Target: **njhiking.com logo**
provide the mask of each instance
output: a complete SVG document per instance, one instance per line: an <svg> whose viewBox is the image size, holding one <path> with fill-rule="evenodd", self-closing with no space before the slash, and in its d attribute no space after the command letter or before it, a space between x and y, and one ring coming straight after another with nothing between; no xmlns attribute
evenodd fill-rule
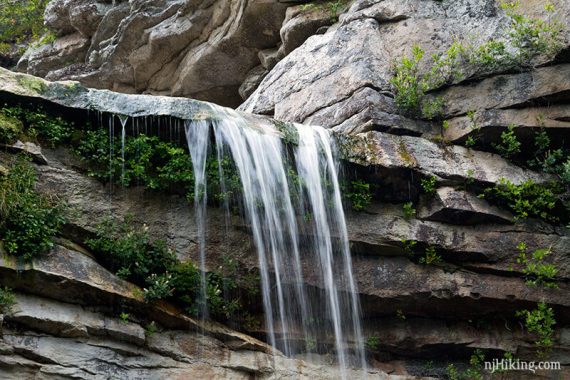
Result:
<svg viewBox="0 0 570 380"><path fill-rule="evenodd" d="M484 370L492 372L490 373L509 371L529 371L533 373L537 371L548 370L561 370L561 366L560 362L538 361L540 362L530 361L522 361L518 359L512 359L509 358L505 359L495 359L491 361L484 361Z"/></svg>

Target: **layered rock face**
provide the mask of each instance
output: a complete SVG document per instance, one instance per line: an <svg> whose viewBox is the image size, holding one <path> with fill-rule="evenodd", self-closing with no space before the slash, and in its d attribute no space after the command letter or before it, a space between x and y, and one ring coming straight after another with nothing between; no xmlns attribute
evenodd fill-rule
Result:
<svg viewBox="0 0 570 380"><path fill-rule="evenodd" d="M351 212L347 217L354 271L363 308L365 338L376 337L379 341L369 354L374 366L397 375L441 375L447 363L465 361L477 347L491 353L514 352L520 359L535 360L533 337L524 332L514 316L517 310L532 308L537 302L544 301L556 309L557 326L550 358L568 366L569 349L567 338L570 315L568 293L570 238L566 228L531 219L515 222L513 215L475 196L479 189L507 178L517 184L531 179L539 183L549 181L550 175L521 168L498 155L457 146L444 147L420 137L395 135L373 131L353 137L341 144L346 159L352 162L352 170L364 171L383 191L364 212ZM50 150L24 144L10 147L10 151L28 151L37 163L39 191L59 194L74 211L54 252L26 267L5 258L0 266L2 283L13 287L19 292L16 312L6 317L3 358L8 376L69 371L83 377L84 372L108 373L91 367L91 358L109 355L119 345L123 357L115 358L108 371L126 361L125 379L133 376L172 376L176 373L202 373L203 365L210 365L208 377L242 376L243 371L259 377L287 377L289 365L299 365L286 359L268 366L267 345L219 325L203 325L164 305L149 306L140 299L141 291L114 276L96 263L80 245L109 214L121 218L131 213L137 221L146 223L154 237L166 239L183 260L198 261L199 228L194 224L193 211L184 197L143 191L139 188L113 190L86 176L74 156L67 149ZM188 100L125 95L84 88L73 83L50 83L34 78L2 71L2 96L9 101L51 102L52 107L65 107L66 112L80 119L86 110L143 117L149 113L180 118L216 118L207 104ZM259 264L246 222L234 216L226 229L226 216L217 209L208 210L208 268L216 268L228 254L245 268L256 268ZM516 246L523 241L531 248L552 247L547 262L558 267L557 290L528 286L516 257ZM411 240L419 247L435 247L444 260L435 266L416 263L405 246ZM49 351L71 344L85 354L80 358L57 358L47 364L44 359ZM419 179L427 176L437 178L434 195L419 195ZM305 279L316 295L322 292L313 267L304 264ZM142 327L148 318L159 323L162 333L145 338ZM405 216L400 202L418 198L416 217ZM157 366L149 365L143 370L127 356L136 355L154 360ZM124 326L116 317L121 312L129 312L135 320ZM195 354L202 343L213 349L214 357ZM252 125L271 125L265 117L251 117ZM197 346L188 342L196 340L193 330L207 331ZM247 332L263 339L264 326ZM232 363L236 356L257 364ZM12 159L11 153L1 154L4 165ZM301 373L313 373L310 365L304 364ZM329 378L325 369L315 369L322 378ZM177 340L175 347L159 342ZM426 362L437 363L429 370L424 367ZM73 342L79 337L89 344ZM94 344L100 352L88 349ZM160 365L169 362L168 371ZM154 346L155 338L162 346ZM382 371L373 375L382 378Z"/></svg>
<svg viewBox="0 0 570 380"><path fill-rule="evenodd" d="M441 97L447 128L429 120L412 118L396 107L391 81L394 62L410 52L412 45L419 44L428 54L445 51L458 36L476 46L501 34L509 21L495 0L425 1L359 0L347 3L337 20L328 4L295 5L272 2L127 2L110 3L54 1L46 18L61 36L53 45L29 51L19 69L50 78L76 79L87 85L123 91L188 96L237 106L239 94L246 99L239 109L288 121L321 125L350 136L343 148L345 157L378 188L373 203L362 213L351 213L347 220L364 315L365 337L378 337L374 355L378 367L398 373L443 375L448 361L466 361L477 347L498 357L508 350L524 360L536 360L532 338L514 317L517 310L534 308L542 300L555 309L557 322L551 359L562 362L563 372L542 372L545 379L568 377L570 308L568 298L570 275L570 239L567 228L534 219L516 220L514 214L477 197L484 189L506 179L517 185L529 180L547 184L554 176L531 170L491 152L508 126L516 125L515 134L529 150L534 131L544 130L558 144L568 143L570 123L569 2L555 1L555 17L563 23L564 48L555 58L534 62L535 67L513 70L497 69L473 75L432 92L428 97ZM159 235L167 229L169 242L190 258L197 258L196 233L183 199L147 199L143 209L139 195L121 193L108 205L105 190L75 171L72 164L59 155L46 153L48 165L40 167L41 186L57 189L81 209L84 216L73 222L79 230L92 230L103 214L100 209L112 209L120 215L132 210ZM524 267L517 263L517 245L524 241L531 250L550 247L552 252L544 262L557 266L557 290L525 285ZM229 236L211 236L208 242L211 252L234 249L233 255L242 265L254 268L257 264L244 223L239 221ZM437 265L421 265L411 259L406 244L413 240L419 248L435 247L445 262ZM546 18L545 1L540 0L521 3L524 14ZM422 194L421 180L435 177L434 194ZM415 217L404 215L402 203L413 201L417 210ZM118 108L107 111L133 115L144 114L146 105L123 112ZM48 99L73 108L71 102L56 93ZM82 9L93 9L80 17L95 17L95 22L75 22ZM536 378L532 373L510 373L512 379ZM221 224L222 216L213 213L210 230ZM113 101L96 103L113 104L119 98L128 110L127 98L112 94ZM479 139L474 149L463 146L470 137ZM265 23L267 34L251 27L258 22ZM263 14L255 12L256 7L265 7ZM173 116L184 117L173 108ZM215 254L210 265L217 265Z"/></svg>

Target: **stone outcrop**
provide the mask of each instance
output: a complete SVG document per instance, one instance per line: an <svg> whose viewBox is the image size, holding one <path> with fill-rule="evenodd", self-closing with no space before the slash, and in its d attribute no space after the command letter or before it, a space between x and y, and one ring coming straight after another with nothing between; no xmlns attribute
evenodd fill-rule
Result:
<svg viewBox="0 0 570 380"><path fill-rule="evenodd" d="M365 334L382 338L378 350L387 356L376 366L400 374L422 374L412 363L454 351L457 357L445 357L445 363L469 355L474 348L496 351L516 351L521 358L533 359L532 343L517 325L505 329L500 319L512 324L515 311L531 307L542 299L556 309L558 326L553 357L567 358L568 347L564 340L570 318L570 305L566 296L570 277L570 241L566 229L534 220L514 222L512 215L476 197L476 191L505 177L516 183L531 179L538 182L550 180L550 176L521 168L495 154L453 145L445 146L417 136L399 136L388 132L370 131L360 135L339 137L343 154L357 170L368 172L369 178L382 186L387 195L378 199L362 213L349 213L347 221L354 268L365 317ZM76 158L65 149L52 150L44 148L40 153L45 160L37 163L39 191L58 193L75 210L56 249L49 257L27 268L5 260L0 265L1 278L21 292L20 312L6 318L5 331L9 332L7 352L32 352L22 358L11 353L5 360L11 365L31 359L28 368L48 368L33 361L46 354L25 346L26 342L68 344L70 339L103 340L102 347L119 345L128 352L140 352L143 357L155 358L157 354L175 361L170 368L200 371L186 367L184 354L163 347L157 352L141 332L141 320L121 331L122 324L116 320L120 311L104 305L122 305L132 316L145 315L163 326L165 336L192 336L202 325L165 306L151 307L143 303L133 286L113 276L97 264L84 249L77 246L109 214L120 218L131 213L136 220L147 224L154 237L166 239L183 260L198 260L198 230L186 199L182 196L144 192L139 189L114 189L110 202L109 188L83 174ZM8 101L20 100L46 102L74 117L84 118L87 110L141 117L154 114L177 119L219 117L220 109L198 101L141 95L128 95L89 89L72 82L54 83L1 70L0 94ZM238 217L233 217L231 230L224 229L225 215L213 209L208 212L208 268L216 268L228 252L245 268L256 269L258 262L247 225ZM526 285L522 266L516 262L516 245L524 241L530 250L551 246L552 252L545 261L558 267L558 289L548 290ZM239 353L247 361L253 360L260 366L245 371L263 377L267 366L258 355L267 355L267 345L222 326L208 325L205 340L231 352L230 359ZM443 258L443 263L427 266L416 263L427 247L433 247ZM436 178L434 196L417 195L418 180L432 176ZM46 298L47 311L62 307L69 311L55 320L33 305ZM403 214L401 203L419 197L417 216L410 218ZM226 361L215 359L212 370L242 371ZM314 268L305 267L307 285L313 285L316 295L321 291L312 275ZM272 122L264 117L248 116L252 123L273 126ZM489 325L487 330L475 332L473 322ZM20 339L28 334L14 334L14 326L29 332L30 339ZM49 339L33 335L48 328ZM8 162L11 153L0 153L0 162ZM417 242L412 253L406 247L406 241ZM449 334L437 334L443 322ZM64 370L53 363L49 363L54 372ZM263 337L263 328L249 333ZM89 351L88 355L107 355L103 352ZM271 374L282 373L278 365ZM71 284L61 291L61 282Z"/></svg>
<svg viewBox="0 0 570 380"><path fill-rule="evenodd" d="M566 368L550 376L569 377L570 317L570 238L566 227L531 219L517 221L511 213L477 197L484 189L501 181L546 183L555 178L499 156L493 147L511 124L525 151L531 150L533 131L544 130L558 146L567 142L570 123L570 26L570 2L553 1L564 29L561 41L566 48L550 60L540 59L522 70L468 71L467 77L429 93L428 98L442 97L446 125L404 114L396 105L391 84L393 63L418 43L428 55L446 50L458 35L475 46L502 33L509 20L495 0L426 1L368 0L345 1L337 14L331 14L328 3L300 4L296 1L125 1L58 0L50 3L45 22L59 35L54 44L29 50L18 69L53 79L75 79L86 85L124 92L187 96L234 106L247 97L240 109L280 120L321 125L339 133L341 152L353 169L376 185L373 203L360 213L348 213L347 219L354 269L363 309L365 337L378 337L379 345L369 353L374 366L395 374L442 375L448 362L465 362L477 347L499 357L507 350L522 359L536 360L532 337L524 332L514 311L533 308L543 300L555 309L557 322L551 359L560 361ZM142 336L139 322L124 328L108 310L87 310L82 316L73 297L47 301L50 311L63 308L82 317L79 323L67 316L39 315L32 300L50 298L51 286L42 293L17 281L22 315L6 316L7 346L0 346L0 356L10 368L41 368L43 372L68 370L63 364L48 362L46 353L34 348L70 344L81 352L85 347L70 339L79 337L102 351L89 351L86 357L107 357L109 350L128 356L128 371L136 371L138 354L155 364L155 354L165 358L166 367L148 369L161 376L185 370L210 376L287 376L280 364L269 366L264 344L224 331L199 338L219 356L193 362L196 334L175 324L177 316L153 311L166 329L151 339ZM133 212L136 220L147 223L153 235L166 238L184 260L197 258L197 229L185 199L175 195L164 196L136 189L116 190L110 203L108 188L84 176L70 152L42 150L43 162L38 161L39 190L58 192L82 212L67 225L63 238L78 241L110 212L120 217ZM156 115L177 119L205 119L217 116L215 107L188 99L126 95L86 88L74 82L53 83L0 70L0 94L7 99L34 99L83 117L86 110L140 117ZM209 211L209 268L218 266L223 252L229 252L246 269L258 266L246 223L235 217L230 232L222 228L224 216L214 210ZM544 261L557 267L557 290L525 285L524 265L517 263L517 245L523 241L532 250L550 247L552 252ZM521 11L532 16L545 16L545 0L521 2ZM428 248L433 248L443 260L433 266L418 263ZM421 194L421 179L435 178L434 195ZM246 116L255 124L272 127L274 122L263 116ZM403 203L415 201L416 215L404 215ZM307 282L320 294L311 268L305 268ZM60 247L58 251L87 261L77 250ZM434 362L438 370L420 369L427 360ZM471 149L463 146L469 137L477 140ZM83 291L104 297L108 290ZM134 309L148 310L129 297ZM263 326L250 334L263 337ZM68 371L83 370L75 362ZM513 379L525 378L526 374L515 373ZM119 336L110 342L111 330Z"/></svg>
<svg viewBox="0 0 570 380"><path fill-rule="evenodd" d="M212 101L225 105L237 105L240 101L238 89L251 69L259 64L258 52L275 46L279 40L279 28L285 16L286 6L277 1L226 0L212 1L169 0L131 1L57 0L50 2L46 12L46 24L60 36L54 43L30 49L19 62L18 69L51 79L76 79L91 87L106 88L129 93L147 93L183 96Z"/></svg>
<svg viewBox="0 0 570 380"><path fill-rule="evenodd" d="M196 378L275 379L294 377L320 379L336 379L335 367L313 365L272 354L272 350L261 342L218 325L194 321L168 308L150 307L134 294L136 288L111 274L82 253L71 251L59 246L49 255L23 268L2 258L0 265L2 282L27 293L16 293L17 302L5 317L3 327L0 333L0 376L5 379L20 379L37 378L54 379L70 377L84 379L115 378L119 379ZM398 380L413 379L406 376L390 376L378 371L372 371L369 378ZM349 371L354 376L361 376L358 372Z"/></svg>

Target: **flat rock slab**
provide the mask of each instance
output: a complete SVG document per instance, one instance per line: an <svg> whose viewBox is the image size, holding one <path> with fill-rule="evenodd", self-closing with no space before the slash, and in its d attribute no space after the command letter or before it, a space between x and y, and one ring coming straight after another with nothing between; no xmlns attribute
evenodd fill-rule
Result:
<svg viewBox="0 0 570 380"><path fill-rule="evenodd" d="M550 176L520 168L498 155L470 149L455 145L447 146L442 146L422 138L410 136L397 136L380 132L373 131L341 139L341 150L345 159L351 162L364 166L392 169L413 169L429 176L433 176L457 182L474 181L495 184L504 177L516 185L530 180L540 183L550 180Z"/></svg>
<svg viewBox="0 0 570 380"><path fill-rule="evenodd" d="M514 223L513 215L508 212L491 205L486 201L477 197L471 193L449 187L441 187L436 190L435 194L431 195L423 196L418 207L417 217L420 219L445 222L451 224L463 224L467 225L471 224L492 223Z"/></svg>
<svg viewBox="0 0 570 380"><path fill-rule="evenodd" d="M538 130L545 127L550 132L559 131L566 134L570 133L570 105L563 105L553 105L546 107L531 107L519 109L495 109L479 111L475 113L472 119L466 116L456 117L448 120L449 127L443 131L443 135L449 142L463 142L468 136L482 134L484 137L490 135L494 140L498 140L500 133L505 130L508 126L513 125L518 128L525 129ZM518 133L520 129L514 130Z"/></svg>

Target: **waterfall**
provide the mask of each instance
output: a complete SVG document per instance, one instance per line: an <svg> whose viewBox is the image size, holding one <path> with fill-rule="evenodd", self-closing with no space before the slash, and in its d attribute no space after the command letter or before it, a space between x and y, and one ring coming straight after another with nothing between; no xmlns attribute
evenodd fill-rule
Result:
<svg viewBox="0 0 570 380"><path fill-rule="evenodd" d="M342 379L346 377L346 368L351 365L366 367L360 321L360 308L353 273L338 178L334 144L329 132L322 128L297 125L288 125L298 137L298 144L288 151L277 129L252 125L237 112L212 105L213 120L209 121L187 121L185 126L188 145L195 173L195 203L199 236L201 268L205 271L206 253L206 179L205 172L207 151L215 152L219 163L226 157L232 160L239 174L243 193L242 209L255 245L260 272L263 302L268 342L289 357L308 350L322 339L332 340ZM296 173L296 181L289 179L291 169ZM219 170L224 188L223 171L220 165ZM348 343L350 339L356 342L356 348ZM305 347L300 347L299 340L305 341ZM215 150L208 147L209 143L215 144ZM310 276L311 290L306 284ZM314 293L324 294L323 298Z"/></svg>

